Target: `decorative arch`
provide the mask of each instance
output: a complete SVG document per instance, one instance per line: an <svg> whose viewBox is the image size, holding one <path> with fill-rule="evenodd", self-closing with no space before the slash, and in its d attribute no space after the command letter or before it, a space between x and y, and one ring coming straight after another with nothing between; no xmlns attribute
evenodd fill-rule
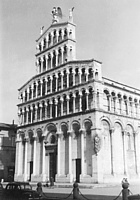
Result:
<svg viewBox="0 0 140 200"><path fill-rule="evenodd" d="M91 129L92 125L93 125L91 120L89 119L85 119L83 122L82 128L83 127L84 127L87 133L91 133Z"/></svg>

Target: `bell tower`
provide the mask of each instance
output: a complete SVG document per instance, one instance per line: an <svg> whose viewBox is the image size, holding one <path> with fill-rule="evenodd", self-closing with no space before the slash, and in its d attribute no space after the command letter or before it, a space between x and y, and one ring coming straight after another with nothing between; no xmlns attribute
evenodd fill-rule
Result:
<svg viewBox="0 0 140 200"><path fill-rule="evenodd" d="M40 36L36 41L36 47L37 51L36 56L36 68L37 74L43 73L44 72L55 68L64 64L68 62L76 59L76 45L75 30L75 26L76 26L73 22L73 8L69 10L69 17L68 21L64 22L62 22L63 15L62 14L61 8L59 6L58 8L54 7L52 13L52 23L48 29L44 30L44 27L41 28Z"/></svg>

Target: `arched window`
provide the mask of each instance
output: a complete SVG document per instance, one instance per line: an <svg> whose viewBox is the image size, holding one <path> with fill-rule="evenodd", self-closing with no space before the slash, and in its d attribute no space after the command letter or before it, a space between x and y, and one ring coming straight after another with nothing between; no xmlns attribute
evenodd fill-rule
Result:
<svg viewBox="0 0 140 200"><path fill-rule="evenodd" d="M44 55L43 60L43 72L46 71L46 59Z"/></svg>
<svg viewBox="0 0 140 200"><path fill-rule="evenodd" d="M31 123L31 110L29 106L28 109L28 123Z"/></svg>
<svg viewBox="0 0 140 200"><path fill-rule="evenodd" d="M82 70L81 81L82 83L86 82L86 79L85 68L82 68Z"/></svg>
<svg viewBox="0 0 140 200"><path fill-rule="evenodd" d="M69 87L72 87L73 85L73 77L72 68L70 68L69 73L70 71L69 76Z"/></svg>
<svg viewBox="0 0 140 200"><path fill-rule="evenodd" d="M25 103L27 100L27 91L25 91Z"/></svg>
<svg viewBox="0 0 140 200"><path fill-rule="evenodd" d="M61 105L60 96L58 99L57 112L58 117L61 116Z"/></svg>
<svg viewBox="0 0 140 200"><path fill-rule="evenodd" d="M42 118L44 121L45 117L45 102L43 100L42 105Z"/></svg>
<svg viewBox="0 0 140 200"><path fill-rule="evenodd" d="M52 108L52 117L55 118L55 99L53 99Z"/></svg>
<svg viewBox="0 0 140 200"><path fill-rule="evenodd" d="M56 30L54 30L53 42L54 46L57 42Z"/></svg>
<svg viewBox="0 0 140 200"><path fill-rule="evenodd" d="M82 93L82 111L85 111L87 108L86 95L85 90L83 90Z"/></svg>
<svg viewBox="0 0 140 200"><path fill-rule="evenodd" d="M37 110L37 121L41 120L40 119L40 105L38 103Z"/></svg>
<svg viewBox="0 0 140 200"><path fill-rule="evenodd" d="M76 68L75 73L76 71L75 76L75 85L78 85L79 83L79 75L78 71L79 73L78 68Z"/></svg>
<svg viewBox="0 0 140 200"><path fill-rule="evenodd" d="M33 98L32 97L32 90L30 85L29 90L29 99Z"/></svg>
<svg viewBox="0 0 140 200"><path fill-rule="evenodd" d="M93 92L92 88L89 89L88 102L88 106L89 110L93 108Z"/></svg>
<svg viewBox="0 0 140 200"><path fill-rule="evenodd" d="M64 31L64 39L67 39L68 35L67 30L66 28Z"/></svg>
<svg viewBox="0 0 140 200"><path fill-rule="evenodd" d="M38 96L42 95L41 94L41 84L39 80L38 82Z"/></svg>
<svg viewBox="0 0 140 200"><path fill-rule="evenodd" d="M88 73L88 79L89 81L93 79L93 72L92 68L89 68Z"/></svg>
<svg viewBox="0 0 140 200"><path fill-rule="evenodd" d="M67 102L66 95L64 95L63 100L64 98L63 105L63 115L66 115L67 113Z"/></svg>
<svg viewBox="0 0 140 200"><path fill-rule="evenodd" d="M63 77L63 87L64 89L67 88L67 74L65 69Z"/></svg>
<svg viewBox="0 0 140 200"><path fill-rule="evenodd" d="M48 78L47 85L47 93L51 93L50 92L51 80L49 76Z"/></svg>
<svg viewBox="0 0 140 200"><path fill-rule="evenodd" d="M80 109L80 99L79 92L76 92L75 105L75 110L77 113Z"/></svg>
<svg viewBox="0 0 140 200"><path fill-rule="evenodd" d="M47 48L46 47L46 38L44 38L43 43L43 49Z"/></svg>
<svg viewBox="0 0 140 200"><path fill-rule="evenodd" d="M58 42L62 41L62 32L63 31L59 30Z"/></svg>
<svg viewBox="0 0 140 200"><path fill-rule="evenodd" d="M48 47L52 46L51 45L51 34L49 32L48 39Z"/></svg>
<svg viewBox="0 0 140 200"><path fill-rule="evenodd" d="M33 105L33 112L32 117L34 123L35 121L35 116L36 110L35 109L35 105Z"/></svg>
<svg viewBox="0 0 140 200"><path fill-rule="evenodd" d="M73 98L72 94L70 94L69 105L69 113L73 113Z"/></svg>
<svg viewBox="0 0 140 200"><path fill-rule="evenodd" d="M61 73L59 71L58 76L58 91L61 90Z"/></svg>
<svg viewBox="0 0 140 200"><path fill-rule="evenodd" d="M56 79L55 75L53 75L52 86L52 92L55 92L56 90Z"/></svg>
<svg viewBox="0 0 140 200"><path fill-rule="evenodd" d="M43 79L42 90L42 95L44 96L45 95L46 87L46 83L45 79Z"/></svg>

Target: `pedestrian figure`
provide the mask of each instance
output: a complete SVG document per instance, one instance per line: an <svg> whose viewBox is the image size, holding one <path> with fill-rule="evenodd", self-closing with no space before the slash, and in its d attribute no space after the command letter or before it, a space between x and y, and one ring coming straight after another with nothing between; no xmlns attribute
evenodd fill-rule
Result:
<svg viewBox="0 0 140 200"><path fill-rule="evenodd" d="M40 197L43 196L42 183L40 182L37 183L37 188L36 189Z"/></svg>
<svg viewBox="0 0 140 200"><path fill-rule="evenodd" d="M50 179L50 187L53 188L54 186L54 178L52 176Z"/></svg>

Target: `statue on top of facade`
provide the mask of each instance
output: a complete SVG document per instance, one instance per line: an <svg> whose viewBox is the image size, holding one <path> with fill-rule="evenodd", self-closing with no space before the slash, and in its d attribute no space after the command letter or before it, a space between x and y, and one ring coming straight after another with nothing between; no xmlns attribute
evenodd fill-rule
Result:
<svg viewBox="0 0 140 200"><path fill-rule="evenodd" d="M57 7L53 7L52 13L52 17L53 17L52 23L57 23L59 21L58 17L61 18L62 18L62 11L60 7L55 8Z"/></svg>
<svg viewBox="0 0 140 200"><path fill-rule="evenodd" d="M69 8L69 21L72 22L73 22L73 12L74 8L73 6L70 10Z"/></svg>

